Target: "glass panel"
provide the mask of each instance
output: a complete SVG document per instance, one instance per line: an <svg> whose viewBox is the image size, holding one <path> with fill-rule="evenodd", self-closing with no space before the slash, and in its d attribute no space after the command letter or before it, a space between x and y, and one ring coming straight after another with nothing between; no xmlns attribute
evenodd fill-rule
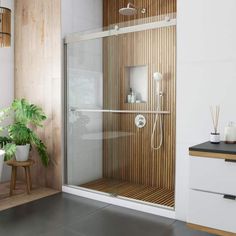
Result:
<svg viewBox="0 0 236 236"><path fill-rule="evenodd" d="M83 41L79 43L71 44L67 46L67 80L68 96L67 100L68 108L67 143L67 180L68 184L77 186L97 179L102 178L102 163L103 147L102 138L103 117L101 112L84 112L80 109L92 109L99 110L103 108L103 91L102 44L102 39Z"/></svg>
<svg viewBox="0 0 236 236"><path fill-rule="evenodd" d="M102 122L102 112L97 113L87 112L72 111L69 113L68 136L68 141L67 146L68 152L67 157L68 165L68 184L77 186L102 178L102 171L103 145Z"/></svg>
<svg viewBox="0 0 236 236"><path fill-rule="evenodd" d="M68 104L70 108L89 109L102 109L103 105L103 67L102 60L103 62L102 51L103 50L102 43L102 39L96 39L94 40L82 41L78 43L68 45L67 50L67 63L68 91Z"/></svg>
<svg viewBox="0 0 236 236"><path fill-rule="evenodd" d="M137 200L174 207L175 132L175 26L161 28L116 35L91 40L83 40L78 43L68 44L67 69L68 92L67 157L67 183L73 185L91 190L117 195ZM171 112L167 115L148 114L149 111L156 111L158 103L162 110ZM138 113L142 113L144 123L142 128L137 128L136 122ZM154 72L159 72L163 78L161 81L154 80L153 76ZM128 102L131 88L135 95L132 102ZM162 138L163 142L160 149L155 149L151 146L153 140L154 147L158 147ZM125 22L124 25L132 24L132 22Z"/></svg>
<svg viewBox="0 0 236 236"><path fill-rule="evenodd" d="M68 112L67 137L67 184L88 188L99 191L100 189L95 189L90 187L93 182L103 181L103 164L104 140L113 139L115 134L109 131L105 132L103 130L103 112L99 111L103 109L103 46L102 39L94 39L68 45L67 50L67 92L68 96L67 100ZM107 190L110 193L115 194L116 192L113 188L113 180L106 182Z"/></svg>

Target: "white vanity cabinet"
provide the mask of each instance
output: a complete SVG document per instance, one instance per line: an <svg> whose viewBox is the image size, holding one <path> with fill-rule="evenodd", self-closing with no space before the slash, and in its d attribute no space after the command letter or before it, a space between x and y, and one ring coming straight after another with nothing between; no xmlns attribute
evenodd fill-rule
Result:
<svg viewBox="0 0 236 236"><path fill-rule="evenodd" d="M218 193L225 194L236 195L236 161L232 161L218 158L191 157L190 162L190 189L202 190L205 191Z"/></svg>
<svg viewBox="0 0 236 236"><path fill-rule="evenodd" d="M221 154L217 153L190 151L190 175L189 198L187 221L189 225L197 229L204 230L214 234L226 236L231 235L236 235L236 155L228 155L224 153Z"/></svg>

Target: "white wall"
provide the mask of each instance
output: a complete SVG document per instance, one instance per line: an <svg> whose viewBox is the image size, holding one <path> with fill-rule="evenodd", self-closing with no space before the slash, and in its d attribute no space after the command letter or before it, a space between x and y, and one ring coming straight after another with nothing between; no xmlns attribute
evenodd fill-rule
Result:
<svg viewBox="0 0 236 236"><path fill-rule="evenodd" d="M230 120L236 121L236 28L235 24L236 20L236 0L177 0L178 4L177 17L178 21L177 32L177 168L176 201L176 215L178 219L185 220L187 207L189 171L188 162L188 147L209 140L209 134L212 130L212 126L209 109L210 105L221 104L220 129L222 135L224 128Z"/></svg>
<svg viewBox="0 0 236 236"><path fill-rule="evenodd" d="M14 0L2 0L1 2L1 6L10 8L12 11L12 40L11 47L9 48L0 48L0 109L9 106L12 101L14 97L14 31L13 27L14 15ZM5 181L9 179L9 167L4 166L2 180Z"/></svg>
<svg viewBox="0 0 236 236"><path fill-rule="evenodd" d="M98 28L102 28L103 24L103 1L101 0L61 0L61 4L62 24L62 35L63 37L68 34L84 31L93 30Z"/></svg>
<svg viewBox="0 0 236 236"><path fill-rule="evenodd" d="M77 185L94 180L102 177L102 151L103 147L102 134L102 113L86 113L70 112L69 117L67 155L68 184ZM68 60L67 77L69 82L68 87L68 100L69 106L86 109L103 109L102 101L103 73L102 60L102 38L97 40L85 41L78 44L72 44L68 45L68 51L67 62ZM62 18L62 38L72 33L97 29L101 30L103 23L103 0L62 0L61 4ZM97 139L86 138L88 134L98 137Z"/></svg>

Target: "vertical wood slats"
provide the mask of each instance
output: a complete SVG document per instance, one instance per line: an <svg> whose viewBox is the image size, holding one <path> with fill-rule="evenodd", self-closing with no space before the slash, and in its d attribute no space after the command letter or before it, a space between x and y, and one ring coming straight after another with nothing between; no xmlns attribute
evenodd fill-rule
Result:
<svg viewBox="0 0 236 236"><path fill-rule="evenodd" d="M6 8L2 8L0 4L0 47L7 47L11 46L11 10Z"/></svg>
<svg viewBox="0 0 236 236"><path fill-rule="evenodd" d="M176 51L176 27L172 27L150 30L115 36L104 39L103 45L104 49L104 109L146 110L155 110L156 106L155 85L151 75L156 71L161 72L165 78L162 84L165 94L163 101L163 110L167 110L171 111L171 115L163 115L164 137L162 148L158 151L151 150L151 133L155 118L155 115L145 115L147 122L146 128L138 129L134 123L135 114L104 114L104 132L109 131L118 131L127 132L130 136L125 137L114 140L104 140L103 145L103 174L105 178L113 178L149 186L174 190L175 172L175 91L176 63L175 59ZM125 66L148 65L148 102L143 104L129 104L125 103L126 98L125 85L126 83ZM172 0L163 1L161 0L140 0L138 1L133 1L138 8L147 7L147 16L151 16L168 13L176 11L176 1ZM108 0L104 0L104 27L111 24L123 22L128 19L123 16L119 15L118 10L126 5L129 1ZM157 131L155 137L155 144L159 140ZM139 15L134 18L138 19ZM129 20L133 17L128 17Z"/></svg>
<svg viewBox="0 0 236 236"><path fill-rule="evenodd" d="M176 13L177 3L176 5L176 0L103 0L103 8L104 12L103 17L103 27L107 27L111 25L123 22L127 22L128 25L131 21L135 21L138 20L142 18L147 18L147 23L149 20L148 18L167 14L172 13ZM138 10L137 14L133 16L124 16L120 14L119 13L119 9L126 7L129 2L133 3ZM146 9L146 13L142 15L141 11L142 7Z"/></svg>
<svg viewBox="0 0 236 236"><path fill-rule="evenodd" d="M34 103L42 107L48 118L44 128L35 130L46 145L51 159L49 167L45 168L42 164L37 152L32 150L31 154L31 158L35 159L36 163L32 168L32 179L34 184L50 187L61 190L62 182L61 164L62 156L62 138L61 99L62 95L61 78L61 26L60 21L61 17L60 0L52 0L48 1L36 0L15 0L15 80L15 98L25 98Z"/></svg>

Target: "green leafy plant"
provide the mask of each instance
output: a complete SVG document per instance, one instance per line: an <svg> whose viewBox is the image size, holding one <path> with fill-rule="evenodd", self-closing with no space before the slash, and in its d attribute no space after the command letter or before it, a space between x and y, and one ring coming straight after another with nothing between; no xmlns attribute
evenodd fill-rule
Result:
<svg viewBox="0 0 236 236"><path fill-rule="evenodd" d="M13 158L15 154L17 145L24 145L29 144L35 147L39 155L44 166L48 166L49 162L49 158L46 146L33 130L31 127L43 127L42 122L47 118L42 109L34 104L30 104L26 99L19 99L21 100L15 99L9 108L0 111L0 124L2 124L4 120L9 117L14 116L14 121L12 124L4 126L0 126L0 148L5 151L5 160L9 160Z"/></svg>

